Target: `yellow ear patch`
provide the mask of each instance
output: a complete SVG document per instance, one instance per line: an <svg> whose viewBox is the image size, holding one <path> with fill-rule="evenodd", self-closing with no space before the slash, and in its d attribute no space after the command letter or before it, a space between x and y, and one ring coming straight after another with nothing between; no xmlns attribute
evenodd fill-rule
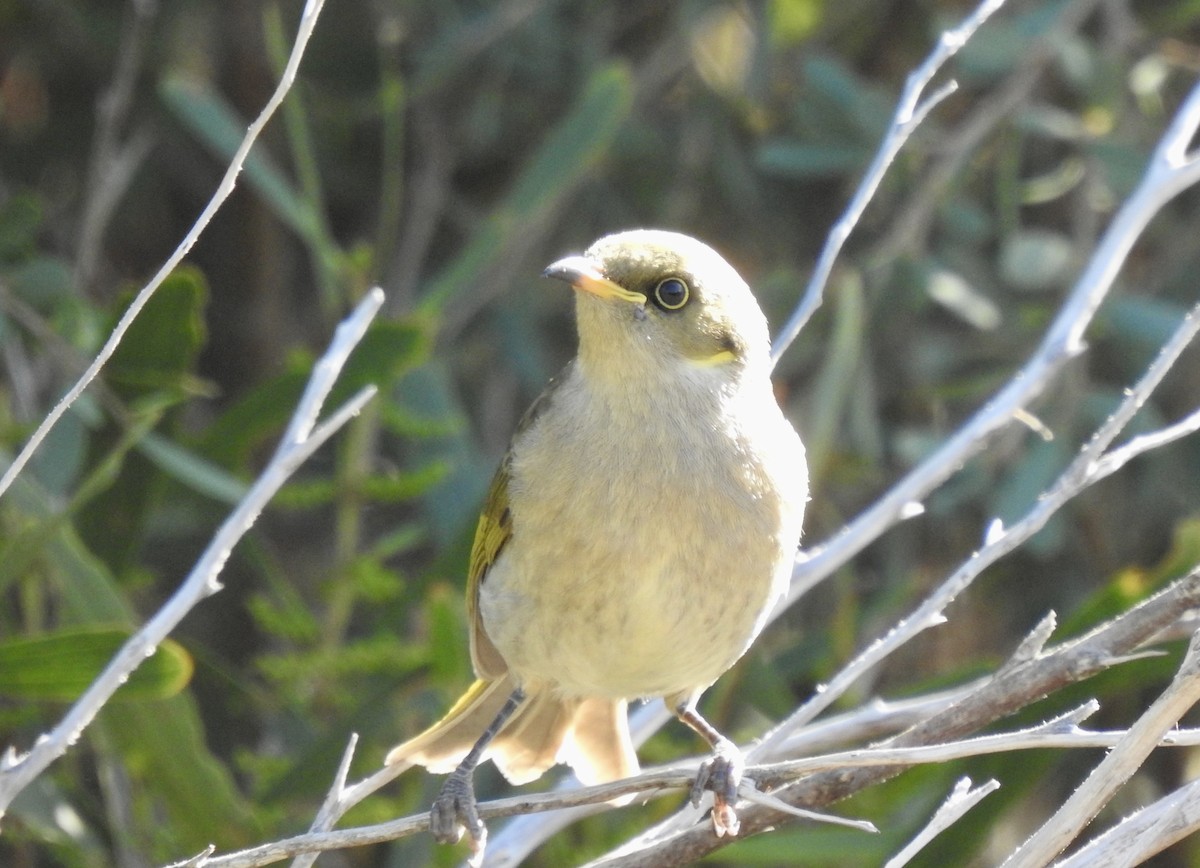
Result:
<svg viewBox="0 0 1200 868"><path fill-rule="evenodd" d="M710 367L720 365L732 361L736 358L735 354L729 350L722 350L709 356L693 357L689 357L689 360L700 367Z"/></svg>

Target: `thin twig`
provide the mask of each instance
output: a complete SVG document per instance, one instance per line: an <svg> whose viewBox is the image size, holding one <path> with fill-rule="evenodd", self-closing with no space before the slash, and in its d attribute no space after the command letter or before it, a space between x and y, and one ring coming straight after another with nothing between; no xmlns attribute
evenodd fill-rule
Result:
<svg viewBox="0 0 1200 868"><path fill-rule="evenodd" d="M161 284L191 249L216 212L232 192L249 150L290 88L324 0L307 0L300 22L292 53L280 82L260 114L250 125L244 138L235 153L216 191L181 243L146 286L142 288L122 316L88 369L41 422L35 432L0 478L0 497L4 494L51 429L91 382L114 352L131 324Z"/></svg>
<svg viewBox="0 0 1200 868"><path fill-rule="evenodd" d="M135 88L151 33L151 25L158 10L157 0L132 0L121 38L112 82L98 100L96 130L88 166L87 194L83 203L74 267L73 282L77 289L85 291L89 288L99 256L105 228L121 197L127 189L137 169L150 151L153 141L148 128L139 129L121 142L121 131L131 108Z"/></svg>
<svg viewBox="0 0 1200 868"><path fill-rule="evenodd" d="M868 821L842 817L798 807L786 803L767 792L758 790L752 780L744 779L739 787L738 792L739 801L744 801L761 805L797 818L825 824L834 825L874 834L879 832L877 827Z"/></svg>
<svg viewBox="0 0 1200 868"><path fill-rule="evenodd" d="M924 91L937 73L969 40L983 23L1003 5L1004 0L984 0L957 28L943 32L934 49L921 65L908 76L886 135L847 208L832 229L800 301L773 344L771 355L773 363L778 361L822 302L823 293L837 256L877 190L885 173L907 140L934 107L955 91L956 83L949 81L922 100Z"/></svg>
<svg viewBox="0 0 1200 868"><path fill-rule="evenodd" d="M1057 19L1021 56L1021 61L997 92L980 101L954 130L939 131L937 144L934 149L935 159L926 178L908 199L902 214L892 221L883 237L874 243L864 258L871 263L889 262L899 255L918 246L926 233L938 206L943 202L947 188L960 174L1001 120L1009 115L1026 99L1049 65L1061 57L1062 47L1081 27L1102 0L1075 0L1062 6Z"/></svg>
<svg viewBox="0 0 1200 868"><path fill-rule="evenodd" d="M369 777L350 787L346 787L346 779L357 741L357 734L352 734L333 784L309 830L310 835L329 831L344 814L363 799L393 780L410 766L403 764L386 765ZM318 850L299 854L293 863L292 868L309 868L316 861Z"/></svg>
<svg viewBox="0 0 1200 868"><path fill-rule="evenodd" d="M885 864L885 868L902 868L934 838L959 819L987 795L999 788L1000 783L993 778L979 787L972 789L970 778L964 777L957 782L951 794L935 813L926 826L898 853Z"/></svg>

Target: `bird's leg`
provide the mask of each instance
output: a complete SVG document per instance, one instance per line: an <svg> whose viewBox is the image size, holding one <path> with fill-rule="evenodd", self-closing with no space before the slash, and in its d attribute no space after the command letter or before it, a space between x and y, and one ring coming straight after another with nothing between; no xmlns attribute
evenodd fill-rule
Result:
<svg viewBox="0 0 1200 868"><path fill-rule="evenodd" d="M690 794L692 804L698 807L705 789L711 790L714 795L712 818L714 830L718 836L738 835L739 823L734 807L736 803L744 766L741 752L734 743L725 737L710 724L688 703L682 703L675 708L676 716L705 739L713 749L713 757L701 764Z"/></svg>
<svg viewBox="0 0 1200 868"><path fill-rule="evenodd" d="M518 686L511 694L492 722L445 782L431 809L430 832L439 843L458 843L466 829L475 856L472 863L481 858L486 842L486 827L479 817L473 785L473 774L487 747L524 700L526 692Z"/></svg>

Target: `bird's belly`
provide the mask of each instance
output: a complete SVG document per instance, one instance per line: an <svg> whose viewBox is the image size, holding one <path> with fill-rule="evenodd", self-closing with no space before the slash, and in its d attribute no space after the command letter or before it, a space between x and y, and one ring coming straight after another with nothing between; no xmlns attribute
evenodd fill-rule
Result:
<svg viewBox="0 0 1200 868"><path fill-rule="evenodd" d="M619 697L641 697L665 695L702 689L712 683L741 656L758 631L759 614L768 600L767 588L759 587L756 594L719 595L693 591L689 594L629 593L597 606L590 612L576 610L558 632L558 654L550 670L537 676L554 679L563 691L586 695L597 694ZM665 580L648 584L645 589L679 587L684 583Z"/></svg>
<svg viewBox="0 0 1200 868"><path fill-rule="evenodd" d="M548 551L514 545L495 564L481 589L480 609L488 634L518 679L543 681L565 694L588 696L645 697L696 691L708 686L741 656L761 628L766 613L786 583L792 553L771 534L762 534L750 548L728 546L720 537L688 539L685 545L647 545L632 539L622 545L621 530L611 530L588 546L573 546L573 558L560 558ZM624 532L637 536L636 526Z"/></svg>

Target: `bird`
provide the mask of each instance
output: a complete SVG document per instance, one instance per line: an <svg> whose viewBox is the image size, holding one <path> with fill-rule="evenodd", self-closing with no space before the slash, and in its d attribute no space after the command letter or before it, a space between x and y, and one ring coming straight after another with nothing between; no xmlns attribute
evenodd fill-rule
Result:
<svg viewBox="0 0 1200 868"><path fill-rule="evenodd" d="M628 702L658 697L711 747L712 757L701 766L690 796L697 805L705 789L713 792L712 822L717 834L737 834L735 807L744 764L737 747L696 711L699 696L747 651L787 588L797 552L809 486L803 443L779 406L772 387L768 324L749 286L715 249L685 233L637 228L604 236L582 253L557 260L543 274L573 287L579 351L527 410L493 479L476 530L468 571L467 606L471 657L477 680L441 720L388 753L385 764L423 765L432 773L450 773L429 815L431 832L442 843L458 842L465 831L479 860L487 839L474 796L473 771L488 757L514 786L535 779L557 762L569 765L583 785L623 779L639 770L627 723Z"/></svg>

